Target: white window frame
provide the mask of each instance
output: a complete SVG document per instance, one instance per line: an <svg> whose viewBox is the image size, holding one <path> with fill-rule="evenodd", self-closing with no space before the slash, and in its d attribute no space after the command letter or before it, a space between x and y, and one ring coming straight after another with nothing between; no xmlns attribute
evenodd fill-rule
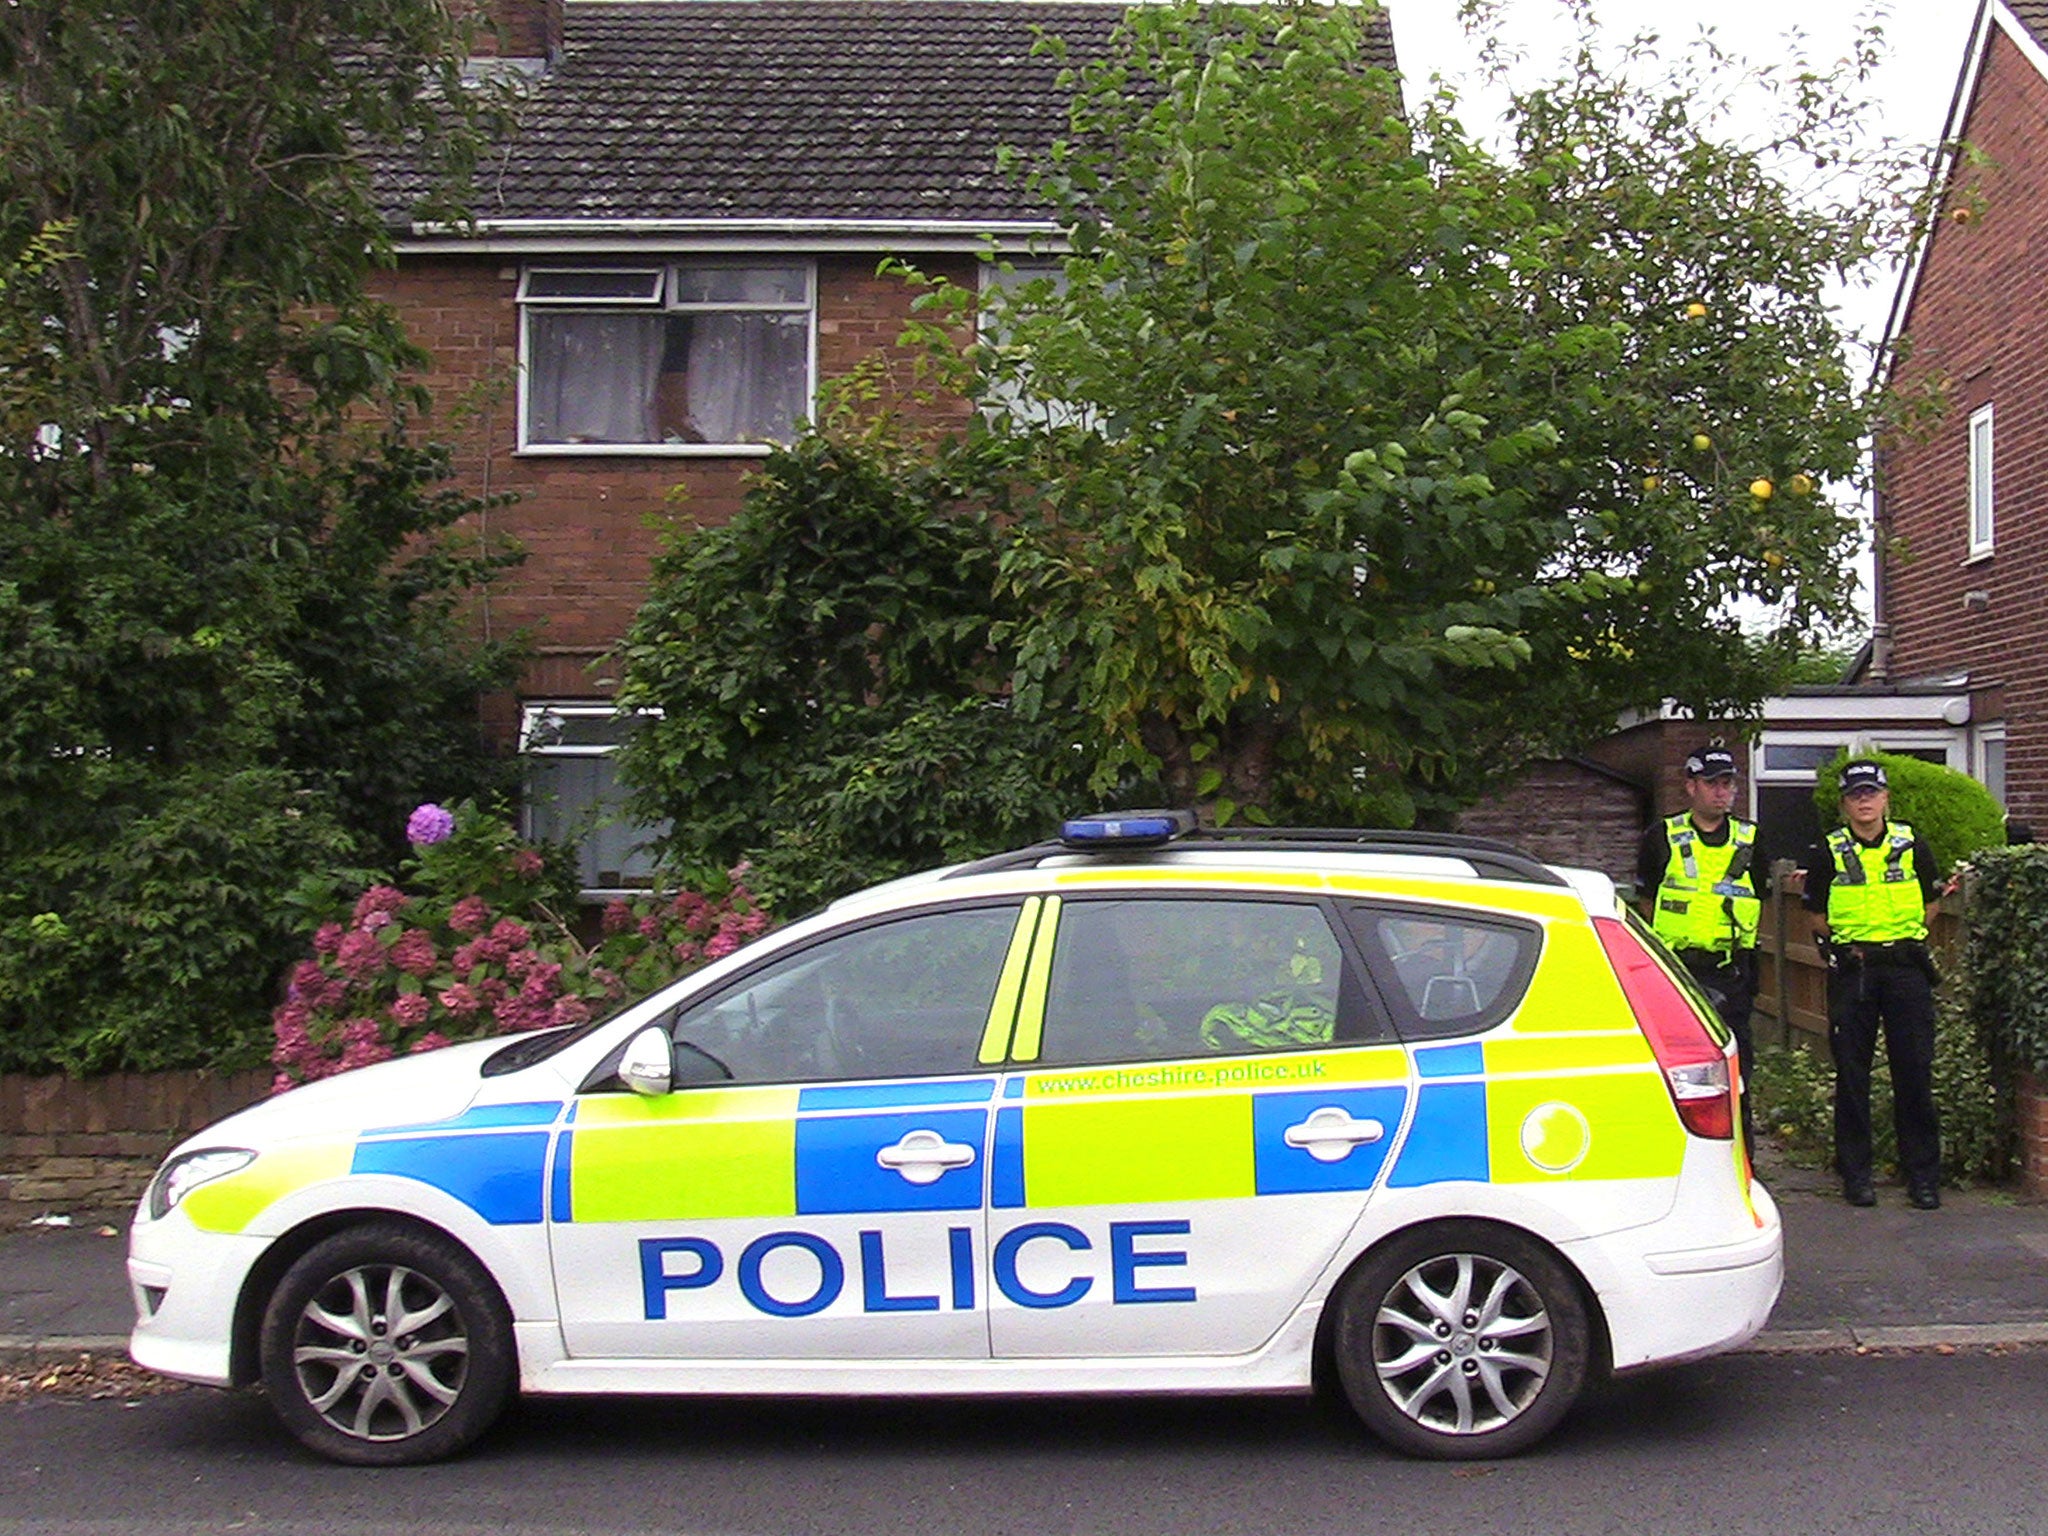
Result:
<svg viewBox="0 0 2048 1536"><path fill-rule="evenodd" d="M1754 814L1756 785L1813 785L1818 774L1815 769L1768 768L1767 749L1774 746L1798 746L1824 748L1831 753L1865 743L1880 751L1906 753L1938 748L1944 752L1944 766L1965 773L1969 754L1965 729L1871 730L1865 726L1812 730L1765 729L1751 747L1750 814Z"/></svg>
<svg viewBox="0 0 2048 1536"><path fill-rule="evenodd" d="M806 317L806 370L804 388L804 420L815 411L818 386L818 285L816 261L764 253L747 259L665 258L655 261L584 265L568 260L536 261L522 267L516 299L519 314L516 389L517 454L532 457L766 457L777 445L770 443L563 443L530 440L530 388L533 371L530 319L536 310L574 310L592 313L689 313L802 312ZM806 291L802 302L689 303L676 298L681 270L783 266L803 271ZM651 292L645 297L596 298L531 293L534 277L563 274L590 276L647 275Z"/></svg>
<svg viewBox="0 0 2048 1536"><path fill-rule="evenodd" d="M1995 550L1995 449L1993 404L1988 403L1970 414L1968 429L1968 471L1967 494L1968 516L1968 559L1973 560L1990 556Z"/></svg>
<svg viewBox="0 0 2048 1536"><path fill-rule="evenodd" d="M622 712L606 704L534 701L523 705L517 750L522 760L545 758L602 758L615 756L620 744L596 742L562 743L551 739L554 730L562 721L577 720L617 721L638 718L659 718L661 711ZM589 902L648 895L651 886L622 884L616 886L579 883L579 896ZM520 811L521 836L533 841L539 837L535 805L530 795L523 796ZM580 867L584 849L577 847ZM659 834L660 828L648 828L649 834Z"/></svg>
<svg viewBox="0 0 2048 1536"><path fill-rule="evenodd" d="M1971 746L1972 776L1987 788L2002 807L2006 802L2006 770L2002 755L2008 738L2005 722L1995 722L1979 726L1975 729ZM2000 749L2001 763L1998 776L2000 782L1995 786L1991 783L1990 750L1994 744Z"/></svg>

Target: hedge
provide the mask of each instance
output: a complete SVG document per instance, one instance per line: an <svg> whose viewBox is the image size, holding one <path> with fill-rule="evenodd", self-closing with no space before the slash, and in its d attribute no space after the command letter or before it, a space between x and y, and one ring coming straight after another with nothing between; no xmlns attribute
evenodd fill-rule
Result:
<svg viewBox="0 0 2048 1536"><path fill-rule="evenodd" d="M2048 846L2027 845L1985 851L1974 858L1964 954L1972 980L1973 1020L1997 1061L2048 1075Z"/></svg>

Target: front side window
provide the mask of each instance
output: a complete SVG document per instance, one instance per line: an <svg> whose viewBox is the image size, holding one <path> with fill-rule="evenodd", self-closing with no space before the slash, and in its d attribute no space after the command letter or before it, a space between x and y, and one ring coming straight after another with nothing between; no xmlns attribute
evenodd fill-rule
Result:
<svg viewBox="0 0 2048 1536"><path fill-rule="evenodd" d="M1051 1065L1173 1059L1358 1043L1387 1036L1341 949L1321 906L1311 902L1132 898L1065 902L1060 912L1046 1001L1039 1062Z"/></svg>
<svg viewBox="0 0 2048 1536"><path fill-rule="evenodd" d="M1994 545L1993 408L1988 403L1972 414L1969 423L1969 554L1974 556L1992 553Z"/></svg>
<svg viewBox="0 0 2048 1536"><path fill-rule="evenodd" d="M520 296L524 330L522 449L532 451L655 451L680 453L757 448L790 441L810 410L814 279L809 265L677 264L638 268L534 268L525 273Z"/></svg>
<svg viewBox="0 0 2048 1536"><path fill-rule="evenodd" d="M763 1083L948 1074L978 1070L977 1055L1019 908L1005 905L924 914L876 924L817 942L678 1015L671 1027L685 1083Z"/></svg>
<svg viewBox="0 0 2048 1536"><path fill-rule="evenodd" d="M1356 906L1347 910L1347 920L1395 1009L1401 1014L1402 1034L1411 1037L1436 1037L1476 1032L1502 1022L1518 1006L1532 976L1540 944L1540 931L1533 925L1463 913Z"/></svg>

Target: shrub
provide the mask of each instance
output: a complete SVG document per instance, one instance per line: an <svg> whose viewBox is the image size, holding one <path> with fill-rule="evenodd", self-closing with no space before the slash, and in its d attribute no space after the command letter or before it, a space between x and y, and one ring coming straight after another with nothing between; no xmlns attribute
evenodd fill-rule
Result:
<svg viewBox="0 0 2048 1536"><path fill-rule="evenodd" d="M606 907L591 943L577 933L572 890L560 857L520 842L506 823L465 803L451 811L423 805L407 821L415 847L402 884L376 878L343 903L332 881L302 891L301 908L321 918L311 936L312 954L293 967L285 998L273 1015L275 1091L373 1063L471 1038L586 1022L734 949L769 926L737 866L715 895L689 891Z"/></svg>
<svg viewBox="0 0 2048 1536"><path fill-rule="evenodd" d="M2048 1074L2048 846L2029 845L1985 852L1973 861L1964 951L1966 965L1975 983L1972 990L1973 1018L1995 1061L2005 1068L2022 1067Z"/></svg>
<svg viewBox="0 0 2048 1536"><path fill-rule="evenodd" d="M1953 1184L2003 1179L2011 1167L2012 1123L2008 1079L1994 1067L1975 1020L1968 980L1953 976L1938 993L1933 1085L1940 1127L1944 1179ZM1825 1049L1760 1047L1756 1059L1754 1113L1759 1133L1772 1135L1797 1161L1832 1165L1834 1073ZM1897 1169L1892 1087L1882 1040L1873 1065L1871 1101L1874 1164Z"/></svg>
<svg viewBox="0 0 2048 1536"><path fill-rule="evenodd" d="M1984 848L2004 846L2004 814L1987 789L1966 775L1938 764L1884 752L1852 754L1858 758L1870 757L1884 766L1889 783L1890 816L1909 825L1928 845L1940 870L1946 872ZM1841 826L1838 769L1853 755L1845 752L1819 771L1814 798L1823 827Z"/></svg>

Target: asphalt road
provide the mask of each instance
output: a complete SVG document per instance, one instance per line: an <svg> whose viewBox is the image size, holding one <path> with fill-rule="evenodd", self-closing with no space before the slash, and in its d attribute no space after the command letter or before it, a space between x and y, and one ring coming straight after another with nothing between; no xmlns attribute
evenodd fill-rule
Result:
<svg viewBox="0 0 2048 1536"><path fill-rule="evenodd" d="M464 1461L428 1468L363 1473L316 1462L288 1441L255 1395L192 1391L128 1404L40 1398L0 1409L0 1532L438 1533L674 1532L695 1536L1143 1533L1196 1536L1212 1533L1541 1533L1755 1533L1905 1536L1926 1532L2035 1536L2048 1525L2048 1351L1730 1358L1619 1383L1580 1409L1542 1449L1515 1462L1459 1466L1401 1461L1317 1405L1294 1399L1027 1401L874 1404L635 1400L527 1402Z"/></svg>

